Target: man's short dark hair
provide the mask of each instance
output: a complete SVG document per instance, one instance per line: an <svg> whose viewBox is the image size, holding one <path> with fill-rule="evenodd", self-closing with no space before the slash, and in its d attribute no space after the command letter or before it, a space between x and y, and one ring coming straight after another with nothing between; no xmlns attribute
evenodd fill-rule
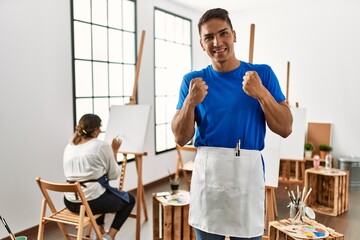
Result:
<svg viewBox="0 0 360 240"><path fill-rule="evenodd" d="M220 8L213 8L215 9L210 9L205 12L199 20L198 25L198 30L200 35L202 25L209 20L214 18L218 18L223 20L227 22L232 30L233 30L232 24L230 18L229 19L229 14L227 10Z"/></svg>

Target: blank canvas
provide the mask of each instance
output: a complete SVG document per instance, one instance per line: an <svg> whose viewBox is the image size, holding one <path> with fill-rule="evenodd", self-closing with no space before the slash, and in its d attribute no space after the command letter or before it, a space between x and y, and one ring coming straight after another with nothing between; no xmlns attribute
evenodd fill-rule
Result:
<svg viewBox="0 0 360 240"><path fill-rule="evenodd" d="M111 143L114 138L118 136L122 141L121 146L119 150L120 152L139 153L144 153L144 145L147 131L151 105L113 105L110 109L110 113L105 136L105 141Z"/></svg>
<svg viewBox="0 0 360 240"><path fill-rule="evenodd" d="M304 147L306 131L306 108L293 108L292 106L291 111L293 116L293 120L292 133L286 138L281 138L280 157L281 159L292 160L304 160Z"/></svg>

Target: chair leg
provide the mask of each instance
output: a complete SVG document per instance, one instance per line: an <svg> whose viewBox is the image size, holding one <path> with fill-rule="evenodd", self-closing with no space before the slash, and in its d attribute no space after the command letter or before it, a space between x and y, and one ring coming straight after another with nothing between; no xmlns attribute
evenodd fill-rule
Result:
<svg viewBox="0 0 360 240"><path fill-rule="evenodd" d="M43 218L45 216L46 212L46 205L45 198L42 202L41 210L40 219L38 230L38 233L37 240L43 240L44 229L44 225Z"/></svg>
<svg viewBox="0 0 360 240"><path fill-rule="evenodd" d="M92 228L92 224L90 224L92 223L88 224L86 232L86 237L90 237L91 235Z"/></svg>
<svg viewBox="0 0 360 240"><path fill-rule="evenodd" d="M102 240L103 240L102 233L101 233L99 228L97 224L95 219L90 219L90 222L89 226L91 225L95 232L97 239Z"/></svg>
<svg viewBox="0 0 360 240"><path fill-rule="evenodd" d="M79 221L80 221L77 232L77 240L82 240L83 238L84 219L85 215L85 207L82 205L81 205L79 213L80 218Z"/></svg>

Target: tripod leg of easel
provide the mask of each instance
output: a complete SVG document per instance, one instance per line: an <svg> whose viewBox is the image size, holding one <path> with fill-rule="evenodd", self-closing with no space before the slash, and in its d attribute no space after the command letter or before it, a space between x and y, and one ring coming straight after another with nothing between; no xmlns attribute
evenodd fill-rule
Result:
<svg viewBox="0 0 360 240"><path fill-rule="evenodd" d="M143 178L139 179L140 185L139 187L141 188L141 199L144 213L145 219L146 222L148 219L148 214L146 201L144 188L143 186L142 179ZM141 169L141 175L142 173L142 158L140 155L140 159L136 162L138 162L138 169Z"/></svg>
<svg viewBox="0 0 360 240"><path fill-rule="evenodd" d="M276 200L275 190L273 187L272 191L272 195L271 193L273 199L273 203L274 213L275 219L278 215L278 212Z"/></svg>
<svg viewBox="0 0 360 240"><path fill-rule="evenodd" d="M275 215L277 210L274 202L275 196L275 191L273 187L265 187L265 193L266 205L265 203L266 209L265 218L264 222L265 222L264 227L265 231L267 228L267 223L275 220Z"/></svg>
<svg viewBox="0 0 360 240"><path fill-rule="evenodd" d="M147 222L148 218L147 207L146 202L143 185L142 180L142 156L140 155L135 155L135 159L138 177L137 193L136 208L136 240L140 240L140 236L141 216L141 204L143 204L145 219Z"/></svg>

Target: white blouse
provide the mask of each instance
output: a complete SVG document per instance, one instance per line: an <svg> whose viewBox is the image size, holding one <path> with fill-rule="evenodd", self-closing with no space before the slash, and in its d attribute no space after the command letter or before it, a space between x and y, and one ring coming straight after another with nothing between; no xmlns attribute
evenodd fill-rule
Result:
<svg viewBox="0 0 360 240"><path fill-rule="evenodd" d="M70 181L85 181L99 178L106 174L109 180L114 180L118 178L120 174L120 170L118 165L115 160L112 148L109 143L94 138L83 144L76 145L70 144L67 145L64 152L63 163L63 168L66 179ZM87 200L92 200L97 198L105 192L105 188L101 186L98 182L89 182L84 184L87 186L82 188ZM66 193L65 196L69 201L79 202L73 193Z"/></svg>

